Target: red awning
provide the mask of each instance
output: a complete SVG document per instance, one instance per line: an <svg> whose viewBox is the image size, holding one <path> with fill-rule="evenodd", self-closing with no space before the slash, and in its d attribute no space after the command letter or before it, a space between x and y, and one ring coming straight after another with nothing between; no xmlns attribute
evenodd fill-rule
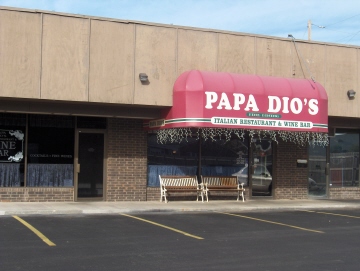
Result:
<svg viewBox="0 0 360 271"><path fill-rule="evenodd" d="M328 129L328 103L326 91L320 84L307 79L299 79L215 72L208 72L196 70L191 70L180 75L174 84L173 95L173 107L165 111L163 119L150 121L149 128L161 129L172 128L197 127L269 130L278 130L302 132L321 132L326 133Z"/></svg>

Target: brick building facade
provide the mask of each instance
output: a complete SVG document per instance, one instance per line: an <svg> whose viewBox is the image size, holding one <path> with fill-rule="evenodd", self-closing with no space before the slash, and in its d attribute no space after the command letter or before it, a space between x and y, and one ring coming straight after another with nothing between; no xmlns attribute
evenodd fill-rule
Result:
<svg viewBox="0 0 360 271"><path fill-rule="evenodd" d="M291 39L177 26L135 22L51 12L0 7L0 24L2 31L0 38L0 136L3 157L0 163L0 201L27 202L44 201L70 202L84 200L123 201L159 201L160 193L156 172L179 169L196 174L202 171L214 174L236 174L248 166L249 172L246 199L262 196L278 199L304 199L309 198L360 199L359 175L360 129L360 98L347 96L349 90L357 91L360 83L360 47L296 40ZM188 143L175 144L171 143L161 144L155 140L155 132L144 129L144 122L160 119L165 111L174 107L173 90L175 82L181 75L190 70L296 79L310 78L308 71L324 86L328 97L328 145L320 147L301 145L278 138L278 142L267 139L273 147L261 148L261 138L251 137L248 130L245 140L233 138L228 142L196 141L196 130ZM255 193L255 180L250 169L255 164L263 166L267 178L272 178L272 182L265 192ZM11 140L20 151L21 158L15 153L5 156L11 148L5 149ZM148 81L140 81L139 74L147 74ZM22 138L16 139L13 132L20 131ZM306 63L300 58L297 50L301 50ZM306 165L299 165L298 160L306 161Z"/></svg>

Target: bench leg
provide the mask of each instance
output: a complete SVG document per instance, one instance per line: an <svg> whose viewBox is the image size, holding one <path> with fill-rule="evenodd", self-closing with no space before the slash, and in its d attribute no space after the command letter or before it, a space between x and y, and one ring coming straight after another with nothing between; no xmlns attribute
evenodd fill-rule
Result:
<svg viewBox="0 0 360 271"><path fill-rule="evenodd" d="M163 200L164 197L164 201L166 204L168 201L166 197L166 190L165 189L161 189L161 193L160 202L162 202Z"/></svg>
<svg viewBox="0 0 360 271"><path fill-rule="evenodd" d="M198 201L198 200L201 195L202 201L203 203L203 192L201 191L197 191L197 197L196 201Z"/></svg>
<svg viewBox="0 0 360 271"><path fill-rule="evenodd" d="M165 203L169 203L168 202L166 195L166 191L164 191L164 199Z"/></svg>
<svg viewBox="0 0 360 271"><path fill-rule="evenodd" d="M241 194L242 199L243 203L245 200L244 195L244 191L242 191L240 192L239 190L238 194L237 201L239 201L240 195Z"/></svg>
<svg viewBox="0 0 360 271"><path fill-rule="evenodd" d="M196 194L196 201L199 201L199 197L201 197L201 200L203 198L202 191L197 191Z"/></svg>
<svg viewBox="0 0 360 271"><path fill-rule="evenodd" d="M202 204L204 201L204 195L202 190L200 193L202 200Z"/></svg>
<svg viewBox="0 0 360 271"><path fill-rule="evenodd" d="M208 190L204 190L205 198L206 196L206 200L208 203Z"/></svg>

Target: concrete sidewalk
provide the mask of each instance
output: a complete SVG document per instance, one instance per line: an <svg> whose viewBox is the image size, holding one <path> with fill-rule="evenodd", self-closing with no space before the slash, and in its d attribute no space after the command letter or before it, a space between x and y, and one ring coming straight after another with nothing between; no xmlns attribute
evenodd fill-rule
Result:
<svg viewBox="0 0 360 271"><path fill-rule="evenodd" d="M240 201L218 201L220 200L206 202L186 201L170 201L169 203L151 202L96 202L92 201L82 202L72 202L68 203L60 202L55 203L51 202L0 202L0 215L37 215L60 214L101 214L124 213L161 212L209 212L213 211L232 212L260 211L263 210L293 210L300 209L305 210L318 209L326 210L348 208L360 208L360 200L337 200L319 199L297 200L284 200L262 199L252 199L244 202Z"/></svg>

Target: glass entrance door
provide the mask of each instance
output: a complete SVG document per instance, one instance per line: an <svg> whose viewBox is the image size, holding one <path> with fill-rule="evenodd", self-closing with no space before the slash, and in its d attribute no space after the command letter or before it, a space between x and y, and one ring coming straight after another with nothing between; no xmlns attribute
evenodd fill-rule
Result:
<svg viewBox="0 0 360 271"><path fill-rule="evenodd" d="M81 131L83 132L78 132L78 163L77 198L99 198L103 197L104 168L104 133L90 133Z"/></svg>
<svg viewBox="0 0 360 271"><path fill-rule="evenodd" d="M249 173L250 185L252 193L252 196L272 196L272 168L273 160L272 141L268 139L253 139L251 146L251 161L251 169Z"/></svg>
<svg viewBox="0 0 360 271"><path fill-rule="evenodd" d="M308 167L309 171L308 182L308 192L309 196L319 197L323 197L327 195L327 174L326 176L327 171L326 166L327 168L327 148L320 146L309 146L309 156Z"/></svg>

